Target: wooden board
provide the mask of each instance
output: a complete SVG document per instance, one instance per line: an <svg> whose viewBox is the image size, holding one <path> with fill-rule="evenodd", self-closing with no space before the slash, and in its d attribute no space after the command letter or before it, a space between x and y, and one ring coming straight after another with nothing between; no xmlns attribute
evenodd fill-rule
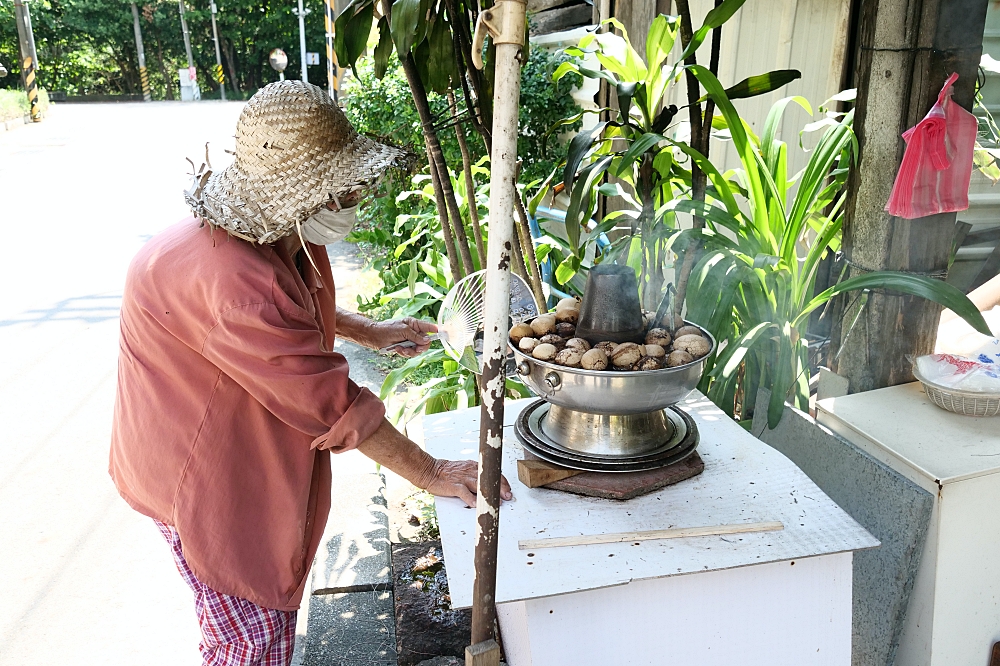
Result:
<svg viewBox="0 0 1000 666"><path fill-rule="evenodd" d="M516 461L524 456L511 426L530 399L507 403L505 410L504 469L516 499L501 506L498 563L497 604L620 585L632 581L754 565L874 547L879 542L849 517L788 459L748 433L700 394L695 393L680 406L692 415L701 433L700 453L706 470L695 478L628 501L584 497L542 488L529 489L517 480ZM518 541L527 539L765 521L782 521L784 531L639 542L575 548L545 548L530 559L518 547ZM457 607L471 606L474 575L473 558L476 514L457 499L439 498L436 502L442 539L448 563L452 602ZM478 408L428 416L411 423L407 433L436 457L455 459L477 459L479 437Z"/></svg>

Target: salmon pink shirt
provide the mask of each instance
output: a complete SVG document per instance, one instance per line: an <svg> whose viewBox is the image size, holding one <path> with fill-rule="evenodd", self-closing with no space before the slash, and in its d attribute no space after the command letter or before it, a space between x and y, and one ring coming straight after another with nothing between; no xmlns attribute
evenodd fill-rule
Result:
<svg viewBox="0 0 1000 666"><path fill-rule="evenodd" d="M134 258L128 272L122 306L118 384L110 456L110 473L122 497L137 511L177 528L185 558L198 579L217 592L239 597L268 608L294 611L300 604L308 571L329 515L331 486L330 453L353 449L377 429L385 413L381 400L349 379L347 359L332 350L336 327L336 310L330 265L324 247L308 245L321 274L304 258L297 264L280 246L256 246L189 218L149 241Z"/></svg>

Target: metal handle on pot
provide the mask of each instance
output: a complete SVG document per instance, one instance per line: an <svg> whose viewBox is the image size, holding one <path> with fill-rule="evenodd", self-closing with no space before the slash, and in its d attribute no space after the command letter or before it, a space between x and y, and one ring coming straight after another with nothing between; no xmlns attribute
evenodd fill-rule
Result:
<svg viewBox="0 0 1000 666"><path fill-rule="evenodd" d="M546 395L551 395L560 387L561 381L559 375L554 372L549 372L544 376L544 381L549 390Z"/></svg>

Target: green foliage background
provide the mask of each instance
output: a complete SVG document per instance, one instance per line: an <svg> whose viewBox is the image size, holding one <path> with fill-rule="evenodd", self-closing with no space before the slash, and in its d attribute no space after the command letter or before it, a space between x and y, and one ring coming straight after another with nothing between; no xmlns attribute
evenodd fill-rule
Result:
<svg viewBox="0 0 1000 666"><path fill-rule="evenodd" d="M30 10L40 65L39 84L49 90L66 92L71 95L98 94L141 94L130 3L123 0L32 0ZM290 78L299 78L298 18L291 12L295 2L265 0L215 0L219 11L217 19L229 97L246 97L260 87L279 78L266 61L273 48L283 48L289 57L288 71ZM171 99L178 96L177 70L187 65L176 0L137 1L148 68L154 99ZM216 62L211 25L210 0L187 0L186 15L199 82L204 97L218 97L218 85L208 74ZM0 59L12 73L0 81L0 88L20 88L20 70L13 0L0 0ZM306 18L307 49L320 53L320 65L308 66L310 81L326 86L326 63L322 0L304 0L311 12Z"/></svg>
<svg viewBox="0 0 1000 666"><path fill-rule="evenodd" d="M518 151L522 166L520 182L526 184L545 178L565 159L567 147L559 135L545 136L555 122L580 111L570 93L583 79L577 75L566 76L556 83L552 79L553 72L570 57L544 49L531 49L528 61L522 69L522 102L519 114L520 129ZM416 172L425 172L427 164L419 118L397 56L392 54L384 78L376 79L373 58L366 56L357 62L357 77L347 79L344 85L345 113L359 132L410 150L417 158ZM360 223L355 237L373 256L379 270L389 270L412 259L411 251L396 259L391 252L380 252L378 248L394 250L399 241L396 231L406 238L410 228L405 224L395 229L399 216L433 212L435 204L427 198L399 196L405 191L414 189L409 178L394 177L383 182L382 191L363 205L359 215ZM461 172L462 158L454 128L450 126L438 133L445 159L454 173ZM482 140L468 122L462 125L474 164L487 154ZM448 104L445 95L429 93L429 103L436 118L445 119L448 115ZM582 123L578 122L564 126L563 131L576 131ZM480 186L489 181L487 176L477 176ZM399 287L390 280L389 292Z"/></svg>

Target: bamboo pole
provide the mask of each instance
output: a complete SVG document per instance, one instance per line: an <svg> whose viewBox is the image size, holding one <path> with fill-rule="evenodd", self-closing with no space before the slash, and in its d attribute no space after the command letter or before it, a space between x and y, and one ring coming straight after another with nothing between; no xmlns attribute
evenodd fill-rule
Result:
<svg viewBox="0 0 1000 666"><path fill-rule="evenodd" d="M494 6L480 14L472 49L477 66L481 66L481 47L487 31L492 38L496 51L490 206L486 291L485 333L482 382L483 389L480 430L480 449L477 506L477 528L472 626L472 642L474 646L494 639L496 616L495 602L505 384L505 353L507 341L511 255L514 241L514 201L517 196L515 185L517 165L518 110L520 94L520 61L526 25L526 0L499 0Z"/></svg>

